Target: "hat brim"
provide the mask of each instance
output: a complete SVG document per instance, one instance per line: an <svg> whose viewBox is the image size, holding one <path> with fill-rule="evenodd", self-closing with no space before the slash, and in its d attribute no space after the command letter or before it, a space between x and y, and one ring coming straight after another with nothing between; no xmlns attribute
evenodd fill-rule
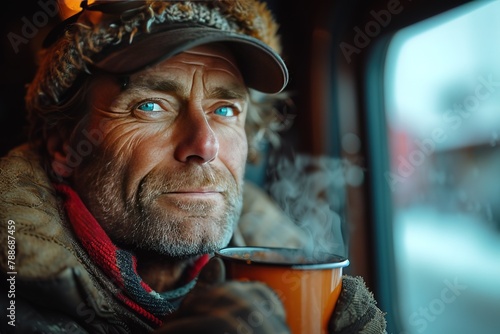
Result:
<svg viewBox="0 0 500 334"><path fill-rule="evenodd" d="M99 59L95 59L93 66L108 73L122 75L134 73L172 57L182 52L201 45L213 43L223 43L229 47L235 57L242 75L248 87L266 93L272 94L281 92L288 83L288 71L282 58L272 49L264 43L257 39L246 35L205 27L198 27L188 26L144 34L129 44L116 46L101 53Z"/></svg>

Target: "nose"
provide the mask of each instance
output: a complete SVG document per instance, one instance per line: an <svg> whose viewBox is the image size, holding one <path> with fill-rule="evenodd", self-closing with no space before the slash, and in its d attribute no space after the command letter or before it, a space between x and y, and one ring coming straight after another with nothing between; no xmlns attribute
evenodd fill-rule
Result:
<svg viewBox="0 0 500 334"><path fill-rule="evenodd" d="M196 108L196 110L190 110L183 115L179 121L177 131L179 138L174 154L175 159L183 163L194 162L200 164L206 164L216 159L219 151L219 141L206 116L203 110Z"/></svg>

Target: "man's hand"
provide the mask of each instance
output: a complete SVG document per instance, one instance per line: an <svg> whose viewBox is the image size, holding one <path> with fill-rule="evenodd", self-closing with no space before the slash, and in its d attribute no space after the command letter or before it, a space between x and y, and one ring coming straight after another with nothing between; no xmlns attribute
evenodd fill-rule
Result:
<svg viewBox="0 0 500 334"><path fill-rule="evenodd" d="M355 334L359 333L366 334L381 334L386 333L386 323L383 312L376 306L376 301L371 293L366 286L362 278L344 275L342 283L342 290L336 305L335 310L330 320L329 329L329 334Z"/></svg>
<svg viewBox="0 0 500 334"><path fill-rule="evenodd" d="M285 315L283 307L275 293L263 283L253 282L225 281L225 269L221 259L213 257L205 266L200 273L196 286L185 298L177 311L166 319L163 326L155 333L181 334L190 333L243 333L266 334L288 334L289 330L285 322Z"/></svg>

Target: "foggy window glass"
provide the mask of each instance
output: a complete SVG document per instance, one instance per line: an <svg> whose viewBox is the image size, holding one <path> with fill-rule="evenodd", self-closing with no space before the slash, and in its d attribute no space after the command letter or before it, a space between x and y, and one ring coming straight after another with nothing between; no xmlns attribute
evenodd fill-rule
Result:
<svg viewBox="0 0 500 334"><path fill-rule="evenodd" d="M394 244L396 267L399 317L405 333L500 334L500 19L500 1L474 1L439 16L407 28L397 33L390 45L386 66L385 80L387 85L385 100L390 144L391 170L384 175L392 193Z"/></svg>

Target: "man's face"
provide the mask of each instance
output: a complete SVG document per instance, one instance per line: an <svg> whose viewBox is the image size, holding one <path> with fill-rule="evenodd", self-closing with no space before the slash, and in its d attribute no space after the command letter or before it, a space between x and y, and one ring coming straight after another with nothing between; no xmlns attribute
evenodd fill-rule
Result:
<svg viewBox="0 0 500 334"><path fill-rule="evenodd" d="M76 131L71 145L78 145L82 133L93 134L101 143L93 147L93 151L74 171L72 178L73 185L89 209L114 242L129 249L151 251L168 256L187 256L211 252L224 246L228 243L241 211L243 174L247 155L247 142L244 126L248 103L247 89L230 53L219 47L202 46L180 54L153 67L132 75L125 81L106 76L97 78L91 88L91 108L89 116Z"/></svg>

